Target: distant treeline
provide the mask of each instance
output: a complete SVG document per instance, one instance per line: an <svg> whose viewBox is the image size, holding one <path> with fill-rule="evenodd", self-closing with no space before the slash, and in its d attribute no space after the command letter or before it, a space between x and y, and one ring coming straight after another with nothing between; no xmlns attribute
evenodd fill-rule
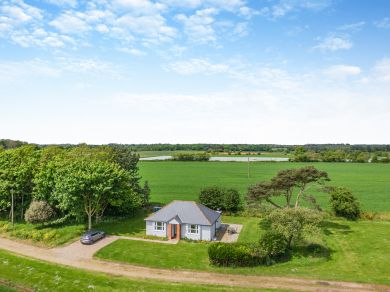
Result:
<svg viewBox="0 0 390 292"><path fill-rule="evenodd" d="M348 153L357 151L370 153L377 152L390 152L390 144L321 144L290 145L272 144L201 144L120 144L120 146L128 147L133 151L191 151L214 152L277 152L294 153L297 147L301 147L306 151L317 153L327 151L341 151ZM0 140L0 148L9 149L16 148L29 143L25 142L7 139ZM73 144L59 144L61 145L56 145L65 148L72 148L78 146ZM108 146L118 146L118 144L108 144ZM50 145L36 145L40 147L45 147ZM99 145L88 145L92 147Z"/></svg>

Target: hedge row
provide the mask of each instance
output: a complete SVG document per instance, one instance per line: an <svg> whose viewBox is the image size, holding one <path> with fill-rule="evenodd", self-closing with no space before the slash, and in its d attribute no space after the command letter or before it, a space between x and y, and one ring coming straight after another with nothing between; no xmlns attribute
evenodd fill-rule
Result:
<svg viewBox="0 0 390 292"><path fill-rule="evenodd" d="M261 265L269 265L276 261L285 255L287 250L287 244L285 238L280 234L273 231L267 231L261 238L258 244L254 243L250 244L234 243L225 243L219 242L210 244L208 250L209 259L212 264L218 266L226 266L239 267Z"/></svg>
<svg viewBox="0 0 390 292"><path fill-rule="evenodd" d="M260 265L266 263L266 256L258 254L257 246L248 244L244 244L232 243L231 244L218 242L210 244L208 249L208 253L211 264L218 266L228 266L239 267Z"/></svg>
<svg viewBox="0 0 390 292"><path fill-rule="evenodd" d="M210 155L206 153L179 153L173 156L173 160L180 161L207 161L210 159Z"/></svg>

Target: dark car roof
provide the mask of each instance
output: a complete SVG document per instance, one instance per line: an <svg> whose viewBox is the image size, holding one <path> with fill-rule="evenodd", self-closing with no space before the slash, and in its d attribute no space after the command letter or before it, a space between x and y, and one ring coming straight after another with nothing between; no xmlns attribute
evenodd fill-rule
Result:
<svg viewBox="0 0 390 292"><path fill-rule="evenodd" d="M86 232L82 235L89 235L97 233L101 233L103 231L94 230L90 230Z"/></svg>

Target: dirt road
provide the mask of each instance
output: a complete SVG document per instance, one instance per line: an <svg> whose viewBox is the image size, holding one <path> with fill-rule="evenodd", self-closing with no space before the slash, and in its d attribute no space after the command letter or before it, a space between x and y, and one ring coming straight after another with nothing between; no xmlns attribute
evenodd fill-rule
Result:
<svg viewBox="0 0 390 292"><path fill-rule="evenodd" d="M178 270L158 269L111 262L93 259L93 254L101 248L122 237L110 236L90 246L81 245L78 241L66 246L50 249L41 248L4 238L0 238L0 248L15 253L33 258L67 266L114 275L140 279L150 279L173 282L235 286L253 288L263 288L286 289L302 291L390 291L390 287L371 284L315 280L296 278L261 276L251 276L215 273Z"/></svg>

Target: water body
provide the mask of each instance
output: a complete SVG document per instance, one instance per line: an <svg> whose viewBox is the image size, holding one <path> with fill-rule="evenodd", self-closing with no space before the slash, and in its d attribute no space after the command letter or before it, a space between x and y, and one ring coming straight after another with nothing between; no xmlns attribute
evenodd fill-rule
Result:
<svg viewBox="0 0 390 292"><path fill-rule="evenodd" d="M241 157L233 157L226 156L222 157L210 157L209 161L233 162L248 162L248 157L250 162L265 162L270 161L281 162L285 162L289 161L289 158L283 157L249 157L245 156ZM173 158L172 156L158 156L154 157L140 158L141 161L160 161L169 160Z"/></svg>

